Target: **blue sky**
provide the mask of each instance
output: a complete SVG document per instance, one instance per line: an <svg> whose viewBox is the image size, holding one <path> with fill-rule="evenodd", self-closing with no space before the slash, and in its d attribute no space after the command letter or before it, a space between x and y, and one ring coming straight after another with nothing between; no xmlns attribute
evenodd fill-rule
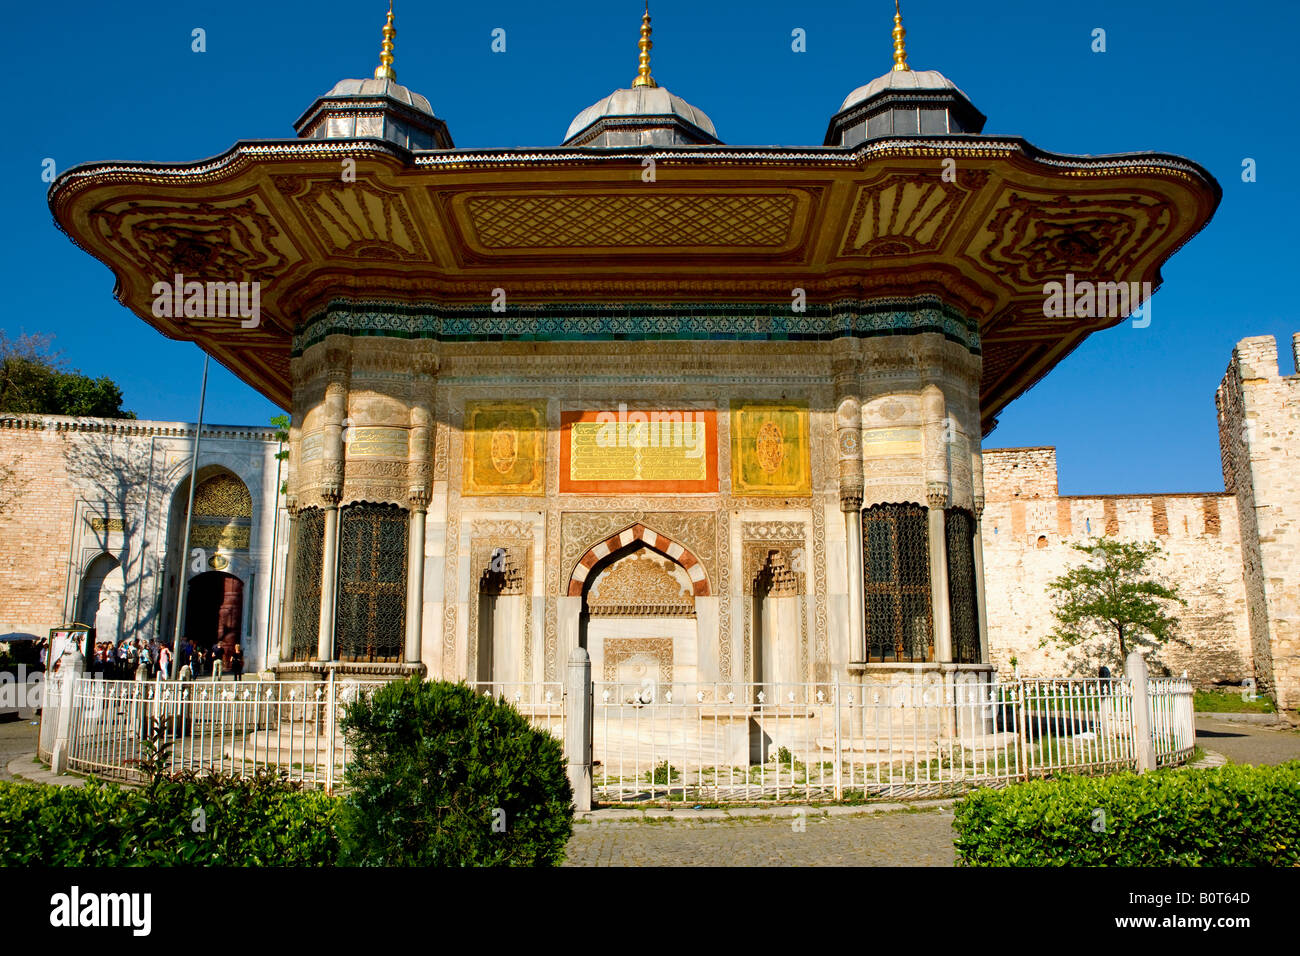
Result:
<svg viewBox="0 0 1300 956"><path fill-rule="evenodd" d="M1099 154L1151 149L1188 156L1209 169L1224 187L1223 203L1211 225L1168 263L1149 329L1123 325L1095 336L1003 414L986 446L1057 445L1063 494L1217 490L1222 487L1213 396L1236 340L1248 335L1278 335L1284 373L1291 371L1289 340L1300 320L1284 289L1293 275L1300 191L1289 165L1297 150L1293 67L1300 15L1292 3L1029 2L984 3L908 0L903 7L911 67L942 70L988 115L987 133L1020 135L1048 151ZM0 153L5 224L0 240L8 300L2 321L6 332L51 332L70 365L120 382L129 408L146 418L193 420L203 359L196 345L168 341L114 302L110 271L75 247L52 225L40 164L51 157L59 169L94 160L190 161L218 154L240 139L292 137L292 121L339 78L370 75L376 65L385 5L381 0L135 4L79 1L50 6L10 5L0 43L10 82L10 146ZM398 0L396 66L399 81L428 97L460 146L554 145L577 112L635 76L640 7L636 1L447 4ZM890 68L893 5L885 0L726 3L654 0L654 73L659 82L711 115L724 143L816 145L845 94ZM208 397L208 421L261 424L277 411L215 364ZM791 30L806 30L807 53L791 52ZM490 51L492 30L506 29L506 53ZM190 51L195 26L207 33L207 53ZM1241 182L1242 160L1257 161L1257 182ZM1107 52L1091 52L1092 30L1106 30Z"/></svg>

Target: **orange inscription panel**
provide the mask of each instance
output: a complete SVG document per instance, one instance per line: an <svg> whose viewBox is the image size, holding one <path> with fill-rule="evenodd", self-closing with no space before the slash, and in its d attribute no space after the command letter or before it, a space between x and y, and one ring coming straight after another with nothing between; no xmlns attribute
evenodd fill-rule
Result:
<svg viewBox="0 0 1300 956"><path fill-rule="evenodd" d="M572 494L655 494L716 493L718 489L716 411L699 409L627 409L622 405L618 410L567 412L561 414L560 469L560 492Z"/></svg>

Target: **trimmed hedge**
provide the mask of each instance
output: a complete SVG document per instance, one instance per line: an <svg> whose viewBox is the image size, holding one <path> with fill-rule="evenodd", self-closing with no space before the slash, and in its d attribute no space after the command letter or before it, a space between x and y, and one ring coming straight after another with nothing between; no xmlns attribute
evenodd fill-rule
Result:
<svg viewBox="0 0 1300 956"><path fill-rule="evenodd" d="M338 822L344 863L355 865L410 866L532 866L561 864L572 829L572 795L561 744L550 734L535 728L509 704L475 692L465 684L412 679L391 683L346 708L342 722L352 748L347 771L348 793Z"/></svg>
<svg viewBox="0 0 1300 956"><path fill-rule="evenodd" d="M333 865L339 849L333 827L339 801L321 792L304 790L268 772L248 778L219 775L196 776L188 773L155 777L146 788L132 789L90 779L81 789L0 780L0 866L315 866Z"/></svg>
<svg viewBox="0 0 1300 956"><path fill-rule="evenodd" d="M1206 770L1170 769L1141 775L1129 773L1104 777L1069 777L1013 785L1003 790L977 790L955 806L956 847L959 866L1300 866L1300 761L1274 767L1235 765Z"/></svg>

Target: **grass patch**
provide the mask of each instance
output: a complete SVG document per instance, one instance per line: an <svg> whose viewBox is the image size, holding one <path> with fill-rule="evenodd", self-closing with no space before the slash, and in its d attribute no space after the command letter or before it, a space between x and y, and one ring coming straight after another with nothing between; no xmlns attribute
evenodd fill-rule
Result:
<svg viewBox="0 0 1300 956"><path fill-rule="evenodd" d="M1199 712L1247 713L1258 713L1267 714L1276 713L1276 707L1271 699L1263 695L1257 696L1255 700L1246 700L1240 691L1198 691L1194 695L1194 711Z"/></svg>

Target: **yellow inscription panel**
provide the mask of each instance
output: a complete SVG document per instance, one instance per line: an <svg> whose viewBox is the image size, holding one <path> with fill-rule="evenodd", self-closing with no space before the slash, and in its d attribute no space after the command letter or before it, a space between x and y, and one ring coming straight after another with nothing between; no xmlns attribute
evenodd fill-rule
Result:
<svg viewBox="0 0 1300 956"><path fill-rule="evenodd" d="M913 427L896 427L892 428L874 428L863 430L863 457L875 457L909 455L919 455L922 449L921 440L921 429Z"/></svg>
<svg viewBox="0 0 1300 956"><path fill-rule="evenodd" d="M463 495L541 495L545 493L545 464L546 400L528 402L469 402L466 406L464 433L464 450Z"/></svg>
<svg viewBox="0 0 1300 956"><path fill-rule="evenodd" d="M664 434L653 431L648 423L638 423L624 427L596 422L574 422L570 429L569 480L577 481L704 481L707 475L705 423L693 421L673 424L661 430Z"/></svg>
<svg viewBox="0 0 1300 956"><path fill-rule="evenodd" d="M732 482L734 494L741 495L801 496L811 494L809 431L809 410L806 402L790 401L780 403L758 402L733 402L731 414Z"/></svg>
<svg viewBox="0 0 1300 956"><path fill-rule="evenodd" d="M348 458L391 457L406 458L408 453L408 429L398 427L354 426L345 430L347 454Z"/></svg>

